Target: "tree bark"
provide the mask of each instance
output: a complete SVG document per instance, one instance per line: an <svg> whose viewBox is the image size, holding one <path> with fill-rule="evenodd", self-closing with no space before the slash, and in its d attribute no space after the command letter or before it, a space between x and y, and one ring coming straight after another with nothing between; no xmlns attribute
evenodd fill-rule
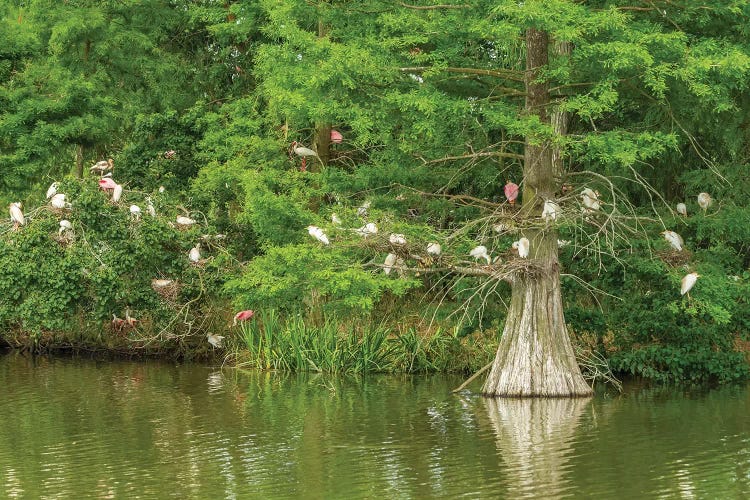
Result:
<svg viewBox="0 0 750 500"><path fill-rule="evenodd" d="M526 229L522 234L531 241L529 259L533 259L537 265L527 270L521 270L511 276L512 298L502 338L491 370L483 387L483 395L502 397L574 397L591 395L592 391L580 372L567 331L564 318L560 285L557 239L557 231L551 226L541 229ZM522 214L526 217L540 217L544 201L553 198L559 179L555 178L551 143L540 138L527 137L525 147ZM542 123L550 123L547 107L551 104L547 83L539 80L541 69L548 64L549 39L547 33L532 28L526 31L527 52L525 84L527 94L525 107L527 114L537 115Z"/></svg>
<svg viewBox="0 0 750 500"><path fill-rule="evenodd" d="M76 177L80 179L83 178L84 164L84 146L81 144L76 144L76 169L75 173Z"/></svg>

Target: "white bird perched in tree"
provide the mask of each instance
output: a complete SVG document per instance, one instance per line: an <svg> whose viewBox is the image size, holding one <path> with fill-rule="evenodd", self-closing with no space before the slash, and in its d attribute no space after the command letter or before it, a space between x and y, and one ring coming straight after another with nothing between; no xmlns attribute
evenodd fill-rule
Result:
<svg viewBox="0 0 750 500"><path fill-rule="evenodd" d="M182 216L178 216L176 219L176 223L181 226L186 227L188 227L196 224L197 221L188 217Z"/></svg>
<svg viewBox="0 0 750 500"><path fill-rule="evenodd" d="M53 197L57 192L57 188L59 187L59 182L53 182L49 187L46 193L46 198L49 199Z"/></svg>
<svg viewBox="0 0 750 500"><path fill-rule="evenodd" d="M486 247L481 245L472 249L469 254L476 260L482 258L486 259L487 263L490 264L491 260Z"/></svg>
<svg viewBox="0 0 750 500"><path fill-rule="evenodd" d="M673 248L678 251L682 251L684 243L683 239L677 232L671 231L666 230L661 233L666 241L669 242L672 247Z"/></svg>
<svg viewBox="0 0 750 500"><path fill-rule="evenodd" d="M122 196L123 190L123 186L119 184L115 184L114 188L113 189L111 200L114 203L118 203L120 200Z"/></svg>
<svg viewBox="0 0 750 500"><path fill-rule="evenodd" d="M98 162L91 167L90 168L90 172L92 173L96 172L102 174L108 170L113 170L113 159L109 158L107 161L103 160Z"/></svg>
<svg viewBox="0 0 750 500"><path fill-rule="evenodd" d="M681 281L681 295L684 295L690 291L695 284L697 280L700 276L697 272L692 272L683 277Z"/></svg>
<svg viewBox="0 0 750 500"><path fill-rule="evenodd" d="M208 333L207 336L207 341L215 348L219 348L219 349L223 347L223 342L224 336L212 334L213 333Z"/></svg>
<svg viewBox="0 0 750 500"><path fill-rule="evenodd" d="M164 186L160 186L158 189L159 194L160 193L164 193L165 192L165 188Z"/></svg>
<svg viewBox="0 0 750 500"><path fill-rule="evenodd" d="M676 206L676 210L678 214L683 216L687 216L687 208L685 203L678 203Z"/></svg>
<svg viewBox="0 0 750 500"><path fill-rule="evenodd" d="M66 201L66 195L61 193L57 193L50 198L50 203L54 208L59 209L70 208L71 204Z"/></svg>
<svg viewBox="0 0 750 500"><path fill-rule="evenodd" d="M584 188L581 193L581 198L584 205L587 209L594 211L599 210L601 206L601 202L599 200L599 193L594 191L589 188Z"/></svg>
<svg viewBox="0 0 750 500"><path fill-rule="evenodd" d="M315 151L295 141L291 145L292 150L297 156L304 157L316 157L319 155Z"/></svg>
<svg viewBox="0 0 750 500"><path fill-rule="evenodd" d="M130 205L129 209L130 213L132 219L136 220L140 220L141 214L141 210L139 206L135 205Z"/></svg>
<svg viewBox="0 0 750 500"><path fill-rule="evenodd" d="M542 214L542 218L547 221L552 220L556 220L557 216L561 213L561 209L559 205L551 200L547 200L544 204Z"/></svg>
<svg viewBox="0 0 750 500"><path fill-rule="evenodd" d="M360 228L355 230L357 233L365 237L369 236L370 235L377 234L378 230L378 229L375 223L367 223L367 224Z"/></svg>
<svg viewBox="0 0 750 500"><path fill-rule="evenodd" d="M322 229L313 225L307 227L309 234L319 241L325 245L329 245L330 242L327 236Z"/></svg>
<svg viewBox="0 0 750 500"><path fill-rule="evenodd" d="M25 225L25 219L24 215L22 211L22 202L12 202L9 207L9 209L11 220L14 224L14 230L16 230L21 226Z"/></svg>
<svg viewBox="0 0 750 500"><path fill-rule="evenodd" d="M190 249L188 256L190 261L193 263L199 263L201 259L200 247L201 247L200 243L197 243L194 247Z"/></svg>
<svg viewBox="0 0 750 500"><path fill-rule="evenodd" d="M66 219L64 219L59 222L59 229L58 234L61 234L66 231L72 231L73 227L71 222Z"/></svg>
<svg viewBox="0 0 750 500"><path fill-rule="evenodd" d="M558 248L562 248L570 244L571 243L570 240L563 240L559 239L558 238L557 243Z"/></svg>
<svg viewBox="0 0 750 500"><path fill-rule="evenodd" d="M440 256L442 251L441 246L438 242L432 242L427 245L427 252L429 255L436 256Z"/></svg>
<svg viewBox="0 0 750 500"><path fill-rule="evenodd" d="M517 249L520 258L527 258L529 254L530 243L528 239L524 237L520 238L520 239L513 243L512 248Z"/></svg>
<svg viewBox="0 0 750 500"><path fill-rule="evenodd" d="M386 256L384 263L384 267L383 270L386 275L389 275L393 267L396 263L398 259L398 256L394 254L390 253Z"/></svg>
<svg viewBox="0 0 750 500"><path fill-rule="evenodd" d="M398 245L405 245L406 243L405 235L401 234L392 233L389 237L389 241L391 244Z"/></svg>
<svg viewBox="0 0 750 500"><path fill-rule="evenodd" d="M148 197L146 198L147 204L146 212L152 217L156 217L156 212L153 204L151 199Z"/></svg>
<svg viewBox="0 0 750 500"><path fill-rule="evenodd" d="M704 212L709 208L712 203L712 199L710 195L706 192L702 192L698 195L697 200L699 205L704 211Z"/></svg>
<svg viewBox="0 0 750 500"><path fill-rule="evenodd" d="M357 212L358 216L363 218L367 217L368 213L368 211L371 205L371 201L365 201L362 205L358 207Z"/></svg>
<svg viewBox="0 0 750 500"><path fill-rule="evenodd" d="M336 213L332 213L331 216L331 220L333 224L341 226L342 222Z"/></svg>

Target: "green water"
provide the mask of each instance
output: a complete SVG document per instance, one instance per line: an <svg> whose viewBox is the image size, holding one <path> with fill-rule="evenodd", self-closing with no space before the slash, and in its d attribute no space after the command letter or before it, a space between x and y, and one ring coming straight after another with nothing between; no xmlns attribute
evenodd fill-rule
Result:
<svg viewBox="0 0 750 500"><path fill-rule="evenodd" d="M750 387L730 387L701 392L630 388L623 396L551 401L487 400L472 394L450 395L450 389L461 381L453 377L371 377L360 379L266 373L243 374L217 367L155 363L35 358L0 356L0 498L525 498L645 498L750 498Z"/></svg>

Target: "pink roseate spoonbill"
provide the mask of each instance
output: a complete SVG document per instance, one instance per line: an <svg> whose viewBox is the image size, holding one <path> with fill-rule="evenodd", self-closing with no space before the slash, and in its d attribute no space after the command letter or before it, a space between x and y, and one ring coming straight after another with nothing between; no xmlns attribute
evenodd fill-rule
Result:
<svg viewBox="0 0 750 500"><path fill-rule="evenodd" d="M253 310L245 310L238 312L234 315L233 324L232 326L236 326L238 322L244 322L250 320L255 314Z"/></svg>
<svg viewBox="0 0 750 500"><path fill-rule="evenodd" d="M681 295L688 294L688 298L689 296L689 292L693 287L700 276L697 272L692 272L683 277L681 281Z"/></svg>
<svg viewBox="0 0 750 500"><path fill-rule="evenodd" d="M676 210L679 215L683 216L687 216L687 208L685 203L678 203L676 206Z"/></svg>
<svg viewBox="0 0 750 500"><path fill-rule="evenodd" d="M428 244L427 249L426 249L428 254L434 256L440 256L442 251L441 246L438 242L432 242Z"/></svg>
<svg viewBox="0 0 750 500"><path fill-rule="evenodd" d="M322 229L316 226L311 225L307 227L309 234L316 239L325 245L329 245L330 242L327 236Z"/></svg>
<svg viewBox="0 0 750 500"><path fill-rule="evenodd" d="M290 150L296 155L302 158L301 170L305 172L306 166L306 157L318 157L317 153L313 150L304 146L296 141L293 141L290 146Z"/></svg>
<svg viewBox="0 0 750 500"><path fill-rule="evenodd" d="M126 324L126 320L123 319L118 317L114 314L112 316L113 318L111 322L112 328L116 331L122 331L122 330Z"/></svg>
<svg viewBox="0 0 750 500"><path fill-rule="evenodd" d="M508 201L511 205L515 205L516 200L518 196L519 190L519 186L509 180L504 187L504 193Z"/></svg>
<svg viewBox="0 0 750 500"><path fill-rule="evenodd" d="M599 200L599 193L588 188L584 188L582 191L580 196L582 200L583 205L590 211L595 211L601 209L601 203Z"/></svg>
<svg viewBox="0 0 750 500"><path fill-rule="evenodd" d="M704 192L702 192L698 195L697 200L699 205L704 212L710 207L713 201L711 197L708 193Z"/></svg>
<svg viewBox="0 0 750 500"><path fill-rule="evenodd" d="M109 170L113 170L114 165L113 164L113 159L110 157L107 161L103 160L98 162L89 168L91 173L96 173L103 174Z"/></svg>
<svg viewBox="0 0 750 500"><path fill-rule="evenodd" d="M13 230L18 230L20 226L25 225L25 219L24 215L22 211L22 202L12 202L9 206L9 211L11 219L14 224Z"/></svg>
<svg viewBox="0 0 750 500"><path fill-rule="evenodd" d="M677 232L671 231L666 230L661 233L666 241L670 244L672 248L678 251L682 251L684 243L683 239Z"/></svg>
<svg viewBox="0 0 750 500"><path fill-rule="evenodd" d="M556 220L557 216L561 213L561 209L559 205L553 201L547 200L544 204L543 208L542 217L545 221Z"/></svg>
<svg viewBox="0 0 750 500"><path fill-rule="evenodd" d="M207 335L207 339L208 343L212 345L215 348L219 349L223 348L223 344L224 336L208 333Z"/></svg>
<svg viewBox="0 0 750 500"><path fill-rule="evenodd" d="M390 253L385 258L383 270L386 275L389 275L392 269L396 263L398 259L398 256L394 254Z"/></svg>
<svg viewBox="0 0 750 500"><path fill-rule="evenodd" d="M49 199L53 197L57 192L57 188L59 187L59 182L53 182L49 187L46 193L46 198Z"/></svg>
<svg viewBox="0 0 750 500"><path fill-rule="evenodd" d="M472 257L476 260L478 260L482 258L486 259L488 265L491 263L491 259L489 255L486 246L481 245L472 249L469 254Z"/></svg>
<svg viewBox="0 0 750 500"><path fill-rule="evenodd" d="M339 144L343 141L343 135L338 131L334 129L331 129L330 134L330 139L332 143Z"/></svg>
<svg viewBox="0 0 750 500"><path fill-rule="evenodd" d="M117 185L117 184L112 178L106 177L108 178L101 178L98 182L99 188L105 191L112 191Z"/></svg>

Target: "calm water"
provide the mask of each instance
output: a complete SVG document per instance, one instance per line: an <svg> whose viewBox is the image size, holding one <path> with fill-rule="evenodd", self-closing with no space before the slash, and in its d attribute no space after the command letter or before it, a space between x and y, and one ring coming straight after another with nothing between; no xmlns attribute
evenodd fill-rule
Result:
<svg viewBox="0 0 750 500"><path fill-rule="evenodd" d="M691 393L667 389L631 389L622 396L550 401L487 400L472 394L451 395L449 390L461 381L451 377L372 377L357 380L320 376L293 376L273 373L245 374L205 366L38 358L0 355L0 498L382 498L479 497L750 498L750 386Z"/></svg>

